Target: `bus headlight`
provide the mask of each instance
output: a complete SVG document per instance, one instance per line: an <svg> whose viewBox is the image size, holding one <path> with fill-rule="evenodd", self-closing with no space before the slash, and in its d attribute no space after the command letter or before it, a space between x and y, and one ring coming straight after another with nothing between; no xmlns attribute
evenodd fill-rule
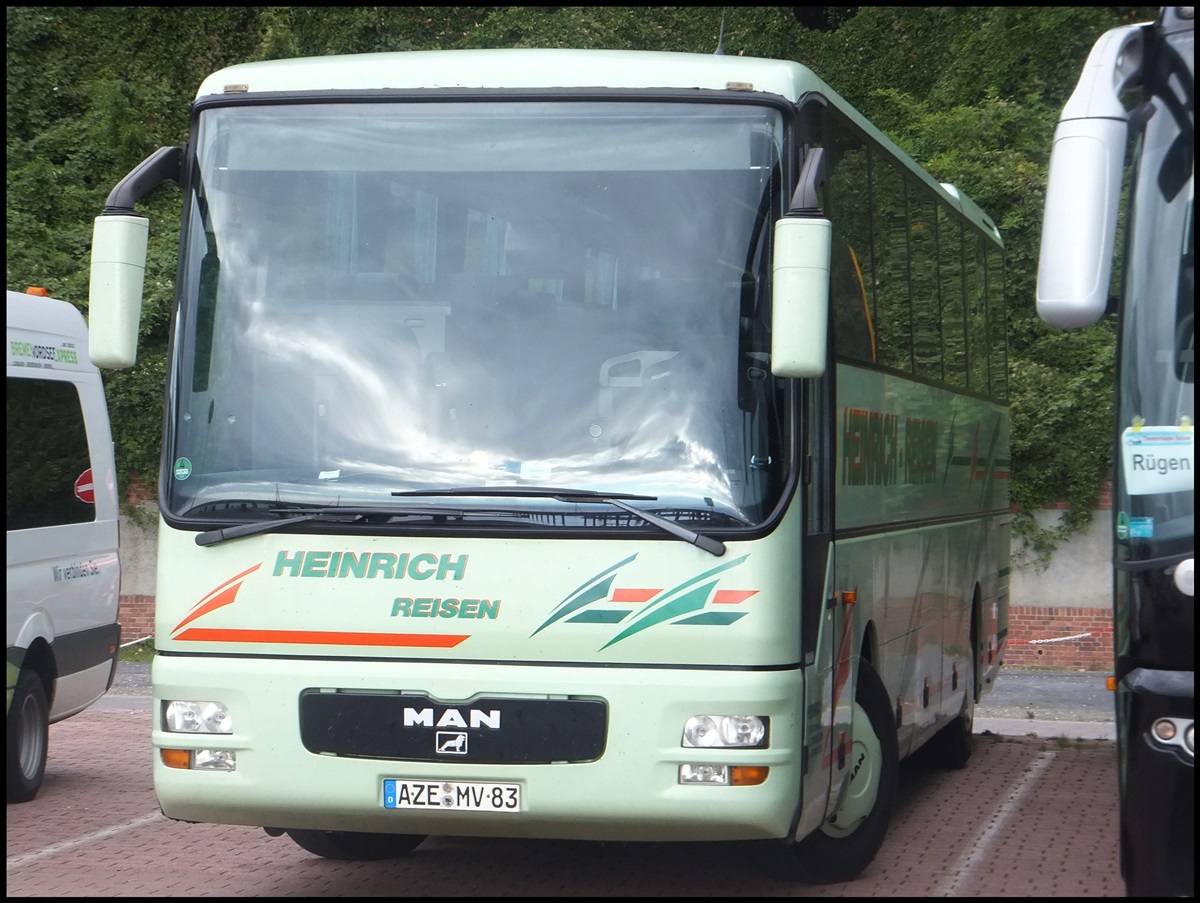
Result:
<svg viewBox="0 0 1200 903"><path fill-rule="evenodd" d="M703 715L690 717L684 725L681 746L689 748L762 748L768 746L768 735L769 719L765 716L737 715Z"/></svg>
<svg viewBox="0 0 1200 903"><path fill-rule="evenodd" d="M222 703L209 701L170 700L166 702L164 708L164 727L167 731L185 733L232 734L232 719L227 709Z"/></svg>

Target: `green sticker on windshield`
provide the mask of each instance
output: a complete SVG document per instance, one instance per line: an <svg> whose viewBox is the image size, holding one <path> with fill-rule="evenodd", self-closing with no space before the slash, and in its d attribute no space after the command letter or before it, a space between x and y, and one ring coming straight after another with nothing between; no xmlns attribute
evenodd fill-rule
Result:
<svg viewBox="0 0 1200 903"><path fill-rule="evenodd" d="M1127 513L1121 511L1116 518L1116 538L1120 540L1128 539L1130 531L1130 519Z"/></svg>
<svg viewBox="0 0 1200 903"><path fill-rule="evenodd" d="M185 457L181 457L174 463L174 475L177 480L185 480L191 475L192 467L190 460Z"/></svg>

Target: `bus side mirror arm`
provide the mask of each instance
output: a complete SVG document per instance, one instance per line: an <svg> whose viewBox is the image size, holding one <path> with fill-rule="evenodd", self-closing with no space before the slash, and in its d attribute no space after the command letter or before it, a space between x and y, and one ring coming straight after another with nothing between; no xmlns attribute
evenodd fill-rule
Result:
<svg viewBox="0 0 1200 903"><path fill-rule="evenodd" d="M809 148L804 160L797 186L792 196L789 214L816 213L820 211L820 190L825 180L824 147Z"/></svg>
<svg viewBox="0 0 1200 903"><path fill-rule="evenodd" d="M183 146L159 148L131 171L115 186L108 196L102 215L134 215L136 202L168 181L182 186Z"/></svg>
<svg viewBox="0 0 1200 903"><path fill-rule="evenodd" d="M88 319L89 323L89 356L101 368L125 368L133 366L136 360L149 227L149 220L135 213L136 202L166 182L182 183L183 147L164 147L153 153L121 180L109 195L103 213L95 219L91 255Z"/></svg>

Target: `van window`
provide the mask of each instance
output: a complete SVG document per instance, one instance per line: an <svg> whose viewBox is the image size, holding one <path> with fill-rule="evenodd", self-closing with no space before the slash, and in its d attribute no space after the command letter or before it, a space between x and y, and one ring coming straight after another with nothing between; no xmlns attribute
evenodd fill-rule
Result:
<svg viewBox="0 0 1200 903"><path fill-rule="evenodd" d="M31 378L8 378L7 383L6 457L7 461L6 518L8 531L95 521L95 503L80 501L75 492L76 482L91 466L81 398L72 382Z"/></svg>

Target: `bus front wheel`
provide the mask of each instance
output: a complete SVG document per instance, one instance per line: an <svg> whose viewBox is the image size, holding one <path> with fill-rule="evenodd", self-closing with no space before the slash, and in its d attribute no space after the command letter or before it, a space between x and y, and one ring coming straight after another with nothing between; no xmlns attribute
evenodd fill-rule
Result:
<svg viewBox="0 0 1200 903"><path fill-rule="evenodd" d="M425 835L414 835L360 832L291 829L285 832L300 848L323 858L347 861L369 861L398 858L410 852L425 840Z"/></svg>
<svg viewBox="0 0 1200 903"><path fill-rule="evenodd" d="M881 846L891 820L897 794L899 765L898 744L887 691L880 677L868 661L864 658L860 664L854 707L854 730L851 752L846 760L853 774L838 809L820 828L799 842L791 843L768 842L756 844L759 864L764 872L774 878L811 884L841 883L853 880L871 863Z"/></svg>
<svg viewBox="0 0 1200 903"><path fill-rule="evenodd" d="M18 803L31 801L37 795L43 780L47 760L48 742L49 710L45 689L39 676L31 670L21 669L15 685L7 716L7 803Z"/></svg>

